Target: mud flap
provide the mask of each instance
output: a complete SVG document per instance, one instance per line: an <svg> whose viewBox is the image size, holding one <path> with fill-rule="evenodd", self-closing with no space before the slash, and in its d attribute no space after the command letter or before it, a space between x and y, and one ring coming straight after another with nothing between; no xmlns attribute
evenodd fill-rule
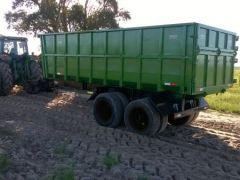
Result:
<svg viewBox="0 0 240 180"><path fill-rule="evenodd" d="M198 105L201 110L205 110L209 108L209 104L207 102L204 98L200 98L199 101L199 105Z"/></svg>

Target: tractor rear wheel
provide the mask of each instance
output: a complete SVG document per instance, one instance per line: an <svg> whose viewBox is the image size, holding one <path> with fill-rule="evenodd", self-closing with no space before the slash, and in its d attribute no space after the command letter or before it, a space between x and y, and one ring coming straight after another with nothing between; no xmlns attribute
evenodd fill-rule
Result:
<svg viewBox="0 0 240 180"><path fill-rule="evenodd" d="M9 94L13 86L13 79L11 70L8 64L3 62L1 62L0 65L0 94L1 96L5 96Z"/></svg>
<svg viewBox="0 0 240 180"><path fill-rule="evenodd" d="M31 63L29 65L30 73L30 80L33 81L38 81L43 80L43 75L42 70L40 64L33 60L29 62Z"/></svg>
<svg viewBox="0 0 240 180"><path fill-rule="evenodd" d="M25 91L31 94L36 94L40 92L39 81L43 80L43 75L42 70L40 64L33 60L31 62L30 60L29 66L29 70L30 70L28 82L24 85L24 89L27 90Z"/></svg>

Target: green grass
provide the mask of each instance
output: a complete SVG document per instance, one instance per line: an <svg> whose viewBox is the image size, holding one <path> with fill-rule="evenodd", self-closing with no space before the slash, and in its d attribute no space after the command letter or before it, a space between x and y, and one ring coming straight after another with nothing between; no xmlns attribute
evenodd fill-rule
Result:
<svg viewBox="0 0 240 180"><path fill-rule="evenodd" d="M2 154L0 156L0 174L6 172L7 171L10 164L9 158L6 156L8 155Z"/></svg>
<svg viewBox="0 0 240 180"><path fill-rule="evenodd" d="M233 87L229 89L224 93L221 93L217 95L210 95L206 96L206 99L209 104L211 110L212 109L219 111L231 113L235 113L240 114L240 74L240 68L236 68L235 71L234 75L237 80L237 83L233 85Z"/></svg>
<svg viewBox="0 0 240 180"><path fill-rule="evenodd" d="M118 165L120 163L117 157L113 155L109 154L106 154L103 159L103 161L104 165L108 168L106 169L110 169L114 166Z"/></svg>
<svg viewBox="0 0 240 180"><path fill-rule="evenodd" d="M51 174L46 176L47 177L44 177L40 180L75 180L73 167L69 166L71 167L59 167L54 170Z"/></svg>
<svg viewBox="0 0 240 180"><path fill-rule="evenodd" d="M63 141L65 142L60 143L59 145L55 147L54 152L55 154L62 155L67 155L68 154L67 147L67 142Z"/></svg>
<svg viewBox="0 0 240 180"><path fill-rule="evenodd" d="M148 177L141 175L143 176L139 176L138 175L137 180L148 180Z"/></svg>

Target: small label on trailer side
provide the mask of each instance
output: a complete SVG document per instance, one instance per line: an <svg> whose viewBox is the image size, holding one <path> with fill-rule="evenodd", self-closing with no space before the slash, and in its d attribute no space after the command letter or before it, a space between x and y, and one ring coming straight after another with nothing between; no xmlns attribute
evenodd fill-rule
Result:
<svg viewBox="0 0 240 180"><path fill-rule="evenodd" d="M173 34L169 35L169 37L170 40L174 40L178 39L178 35L176 34Z"/></svg>

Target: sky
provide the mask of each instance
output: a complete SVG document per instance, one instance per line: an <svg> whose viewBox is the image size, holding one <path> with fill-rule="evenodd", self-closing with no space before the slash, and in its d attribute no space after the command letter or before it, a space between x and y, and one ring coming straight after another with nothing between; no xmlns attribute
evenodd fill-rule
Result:
<svg viewBox="0 0 240 180"><path fill-rule="evenodd" d="M240 9L239 11L240 1L238 0L118 0L120 8L124 8L124 9L129 11L131 15L131 20L125 22L121 22L120 25L122 27L132 27L154 25L171 24L175 23L196 22L220 28L234 32L240 35ZM12 30L7 29L7 25L5 21L4 15L7 11L11 10L11 6L12 0L1 0L0 13L0 34L7 35L17 35L17 33ZM32 52L39 53L40 49L40 45L39 39L30 37L32 36L21 35L29 38L29 51ZM240 60L240 49L237 58ZM237 45L239 46L240 42L238 41ZM237 65L240 66L240 62Z"/></svg>

